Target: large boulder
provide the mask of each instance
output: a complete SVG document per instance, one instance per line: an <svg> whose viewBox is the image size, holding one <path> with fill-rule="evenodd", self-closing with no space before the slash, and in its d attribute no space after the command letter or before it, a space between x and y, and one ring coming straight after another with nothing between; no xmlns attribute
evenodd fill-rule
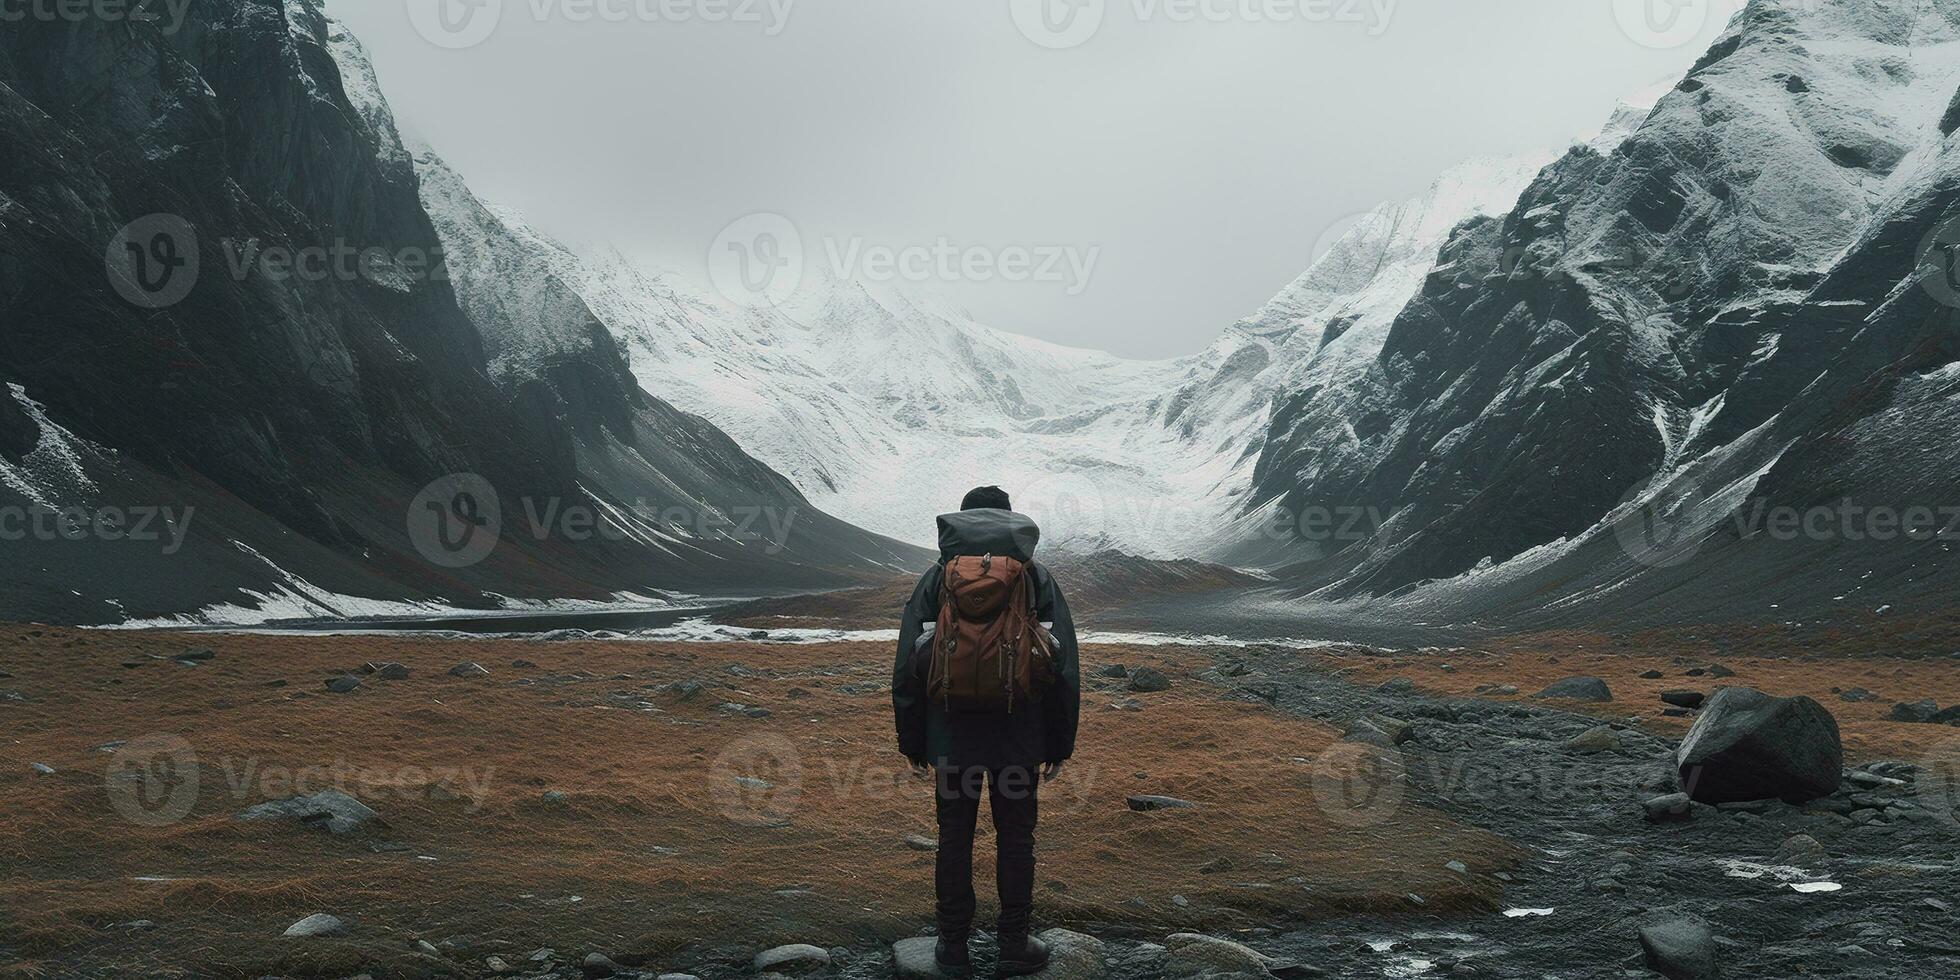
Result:
<svg viewBox="0 0 1960 980"><path fill-rule="evenodd" d="M1746 687L1720 688L1708 701L1676 753L1679 786L1698 802L1714 804L1773 799L1799 804L1837 791L1844 759L1838 726L1830 712L1810 697L1778 698Z"/></svg>

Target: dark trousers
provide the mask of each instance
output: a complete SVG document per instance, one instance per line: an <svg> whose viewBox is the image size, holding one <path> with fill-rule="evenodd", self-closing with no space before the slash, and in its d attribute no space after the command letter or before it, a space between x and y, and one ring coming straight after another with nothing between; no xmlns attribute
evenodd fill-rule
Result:
<svg viewBox="0 0 1960 980"><path fill-rule="evenodd" d="M1037 821L1037 773L1032 767L1012 766L1001 768L940 768L936 770L939 845L936 860L937 915L940 935L961 940L969 934L977 903L973 887L973 849L980 797L986 793L996 834L996 877L1000 907L997 928L1000 936L1019 936L1027 934L1032 904L1035 861L1034 832Z"/></svg>

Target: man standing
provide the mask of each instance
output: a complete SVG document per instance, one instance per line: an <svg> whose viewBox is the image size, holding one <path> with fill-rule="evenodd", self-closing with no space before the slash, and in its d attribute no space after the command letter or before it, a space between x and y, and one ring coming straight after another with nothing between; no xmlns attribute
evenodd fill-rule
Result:
<svg viewBox="0 0 1960 980"><path fill-rule="evenodd" d="M961 978L972 973L967 943L976 906L972 849L981 794L986 795L996 833L1000 977L1037 973L1049 961L1048 949L1029 933L1034 881L1034 834L1039 783L1053 779L1074 751L1079 713L1079 672L1074 627L1066 602L1047 570L1032 561L1040 531L1031 519L1012 511L1008 495L996 486L968 492L960 512L938 518L941 560L921 577L903 615L893 679L893 698L899 747L917 773L935 777L939 838L935 874L939 938L935 955L942 971Z"/></svg>

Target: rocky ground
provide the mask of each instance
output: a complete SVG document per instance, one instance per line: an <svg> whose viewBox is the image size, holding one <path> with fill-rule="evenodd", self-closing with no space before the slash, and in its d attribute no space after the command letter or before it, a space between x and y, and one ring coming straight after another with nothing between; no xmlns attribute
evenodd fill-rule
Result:
<svg viewBox="0 0 1960 980"><path fill-rule="evenodd" d="M871 756L885 735L873 647L222 637L0 629L0 709L9 719L0 788L15 804L0 825L0 976L637 976L882 978L926 973L930 823L906 792L873 793L885 769L838 774L837 761ZM1874 658L1812 662L1588 649L1572 640L1475 650L1091 649L1080 782L1056 787L1044 808L1041 917L1059 954L1049 977L1651 977L1650 955L1678 976L1935 976L1959 969L1953 728L1914 719L1960 695L1950 660ZM1841 718L1848 765L1841 791L1805 805L1642 806L1673 788L1673 751L1694 712L1676 703L1730 684L1816 696ZM206 779L237 783L241 757L268 766L346 754L396 778L348 798L259 780L251 792L206 793L174 815L172 788L112 764L177 729L193 735ZM779 735L802 752L801 797L784 795L785 768L749 756ZM1607 701L1533 698L1571 673L1600 677ZM494 783L482 772L437 773L442 758L497 766ZM1176 796L1196 806L1152 811L1142 795ZM466 652L485 672L447 669Z"/></svg>

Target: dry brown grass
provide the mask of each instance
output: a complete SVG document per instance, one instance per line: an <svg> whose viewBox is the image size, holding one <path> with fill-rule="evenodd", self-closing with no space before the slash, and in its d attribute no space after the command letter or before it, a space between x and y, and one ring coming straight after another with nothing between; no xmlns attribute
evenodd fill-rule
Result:
<svg viewBox="0 0 1960 980"><path fill-rule="evenodd" d="M1723 653L1724 647L1679 638L1631 640L1567 633L1509 638L1483 649L1389 655L1330 652L1317 657L1322 665L1362 684L1375 684L1400 675L1430 693L1470 697L1485 685L1514 685L1521 693L1495 700L1524 701L1553 682L1570 676L1598 676L1607 682L1615 700L1605 703L1550 702L1558 706L1615 719L1638 718L1643 727L1676 736L1686 732L1693 719L1663 717L1660 693L1672 690L1712 691L1719 686L1746 686L1781 696L1805 695L1815 698L1836 716L1851 763L1888 759L1917 761L1960 737L1954 728L1886 721L1895 702L1933 698L1943 706L1960 703L1960 670L1947 658L1770 653L1805 648L1788 646L1748 647L1754 654ZM1877 701L1845 702L1835 692L1860 687L1879 695ZM1735 672L1735 677L1687 676L1686 671L1720 664ZM1665 676L1650 681L1639 674L1657 669Z"/></svg>
<svg viewBox="0 0 1960 980"><path fill-rule="evenodd" d="M80 965L154 975L332 975L409 964L413 940L482 936L479 952L521 957L535 946L645 954L658 966L683 946L734 959L773 942L843 943L911 934L929 921L931 856L904 847L901 836L932 832L929 787L908 780L889 738L888 650L881 644L781 647L181 635L0 627L0 686L29 698L1 703L0 943L37 958L16 971L57 977ZM1346 827L1321 808L1298 759L1316 756L1336 734L1185 679L1139 712L1104 710L1108 695L1087 697L1079 758L1044 794L1038 915L1048 923L1217 928L1361 909L1406 909L1405 893L1423 894L1431 911L1490 903L1489 879L1443 870L1455 858L1482 872L1507 867L1517 856L1505 842L1406 805L1391 827ZM184 738L196 752L199 793L186 818L160 827L139 826L115 808L104 774L124 760L96 747L153 733ZM386 831L350 838L231 818L248 804L332 785L330 769L388 820ZM414 676L331 696L322 681L366 661L401 661ZM1111 660L1154 663L1176 674L1210 665L1203 654L1106 648L1086 652L1090 667ZM347 940L281 941L284 926L317 910L339 914L355 927ZM1202 804L1194 810L1131 814L1123 798L1138 791L1179 796ZM201 668L149 658L195 646L218 652ZM750 720L716 710L725 701L769 707L773 717ZM444 673L463 659L482 662L494 675L465 681ZM664 685L693 678L710 686L685 702ZM734 776L763 777L778 789L742 791ZM279 777L323 766L303 788ZM138 933L121 925L141 918L161 925ZM53 777L28 771L34 761L56 767ZM1230 871L1199 870L1223 857Z"/></svg>

